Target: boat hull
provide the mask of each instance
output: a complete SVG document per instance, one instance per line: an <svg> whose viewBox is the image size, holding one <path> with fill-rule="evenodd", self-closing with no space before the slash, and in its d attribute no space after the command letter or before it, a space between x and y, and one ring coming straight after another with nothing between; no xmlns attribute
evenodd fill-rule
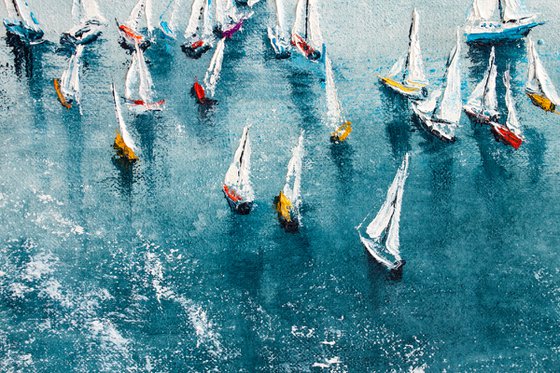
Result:
<svg viewBox="0 0 560 373"><path fill-rule="evenodd" d="M425 99L428 95L428 89L424 86L411 87L403 84L388 77L381 77L380 75L379 80L381 84L395 92L404 96L411 99L418 100Z"/></svg>
<svg viewBox="0 0 560 373"><path fill-rule="evenodd" d="M66 99L66 98L62 92L59 79L54 78L53 82L54 88L57 95L58 100L61 104L61 105L67 109L71 109L72 106L70 101Z"/></svg>
<svg viewBox="0 0 560 373"><path fill-rule="evenodd" d="M448 133L441 128L442 125L448 126L449 125L457 125L454 123L450 123L439 121L434 120L424 113L419 110L413 105L413 112L417 117L420 123L422 128L439 139L444 142L455 143L456 139L455 135L451 133Z"/></svg>
<svg viewBox="0 0 560 373"><path fill-rule="evenodd" d="M60 40L60 44L85 45L91 43L97 40L102 33L103 25L99 21L95 20L89 20L77 26L62 34Z"/></svg>
<svg viewBox="0 0 560 373"><path fill-rule="evenodd" d="M165 104L165 100L160 100L156 102L148 103L141 100L130 100L126 103L129 109L136 114L140 114L151 111L163 111Z"/></svg>
<svg viewBox="0 0 560 373"><path fill-rule="evenodd" d="M527 96L529 97L534 105L542 109L547 112L556 112L556 105L550 100L548 98L529 91L526 91Z"/></svg>
<svg viewBox="0 0 560 373"><path fill-rule="evenodd" d="M138 157L131 148L126 145L120 133L117 133L115 138L113 147L114 147L117 152L117 155L121 158L126 160L130 162L135 162L139 159Z"/></svg>
<svg viewBox="0 0 560 373"><path fill-rule="evenodd" d="M474 43L489 44L499 42L514 41L525 37L528 35L532 28L544 24L544 22L531 21L520 24L512 24L492 22L484 22L479 26L470 31L465 32L466 39L467 43Z"/></svg>
<svg viewBox="0 0 560 373"><path fill-rule="evenodd" d="M192 43L185 43L181 45L182 51L189 57L193 59L198 59L206 52L211 49L211 44L208 42L203 40L199 40Z"/></svg>
<svg viewBox="0 0 560 373"><path fill-rule="evenodd" d="M333 143L337 144L345 141L352 131L351 121L346 121L334 131L331 133L330 137L330 141Z"/></svg>
<svg viewBox="0 0 560 373"><path fill-rule="evenodd" d="M226 199L231 210L241 215L245 215L249 214L252 210L253 205L253 201L246 201L235 198L235 196L231 196L225 188L222 189L225 199Z"/></svg>
<svg viewBox="0 0 560 373"><path fill-rule="evenodd" d="M280 33L274 32L269 26L268 31L268 36L270 44L275 54L276 59L285 59L290 57L291 55L290 47L289 43L284 40L279 34Z"/></svg>
<svg viewBox="0 0 560 373"><path fill-rule="evenodd" d="M38 44L44 42L43 35L44 37L44 32L40 29L36 29L28 26L20 20L16 20L4 19L3 23L6 28L7 32L12 34L18 36L22 42L33 45Z"/></svg>
<svg viewBox="0 0 560 373"><path fill-rule="evenodd" d="M490 124L493 122L497 122L500 118L499 112L482 112L479 108L468 105L464 105L463 109L469 118L473 121L479 124Z"/></svg>
<svg viewBox="0 0 560 373"><path fill-rule="evenodd" d="M151 41L143 35L137 32L131 28L125 25L121 24L117 23L118 29L120 34L119 43L123 49L127 49L133 51L135 50L135 44L138 43L138 46L144 51L151 45Z"/></svg>
<svg viewBox="0 0 560 373"><path fill-rule="evenodd" d="M504 126L496 123L493 123L491 127L491 131L495 137L496 141L501 142L512 147L516 150L520 147L523 142L523 138L514 133Z"/></svg>
<svg viewBox="0 0 560 373"><path fill-rule="evenodd" d="M291 43L299 52L309 60L313 62L316 62L320 60L322 55L321 52L315 49L303 38L297 34L292 35Z"/></svg>
<svg viewBox="0 0 560 373"><path fill-rule="evenodd" d="M362 244L371 257L379 263L387 268L391 273L396 274L401 274L406 261L402 259L391 260L385 257L384 253L381 252L377 243L365 238L360 235L360 240Z"/></svg>

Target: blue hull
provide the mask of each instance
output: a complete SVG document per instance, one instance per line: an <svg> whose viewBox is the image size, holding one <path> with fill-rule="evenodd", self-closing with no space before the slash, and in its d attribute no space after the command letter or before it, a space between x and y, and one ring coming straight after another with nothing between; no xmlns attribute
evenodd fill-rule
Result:
<svg viewBox="0 0 560 373"><path fill-rule="evenodd" d="M18 20L12 20L4 19L3 22L8 32L18 36L23 42L31 44L38 44L44 41L43 39L44 33L41 29L37 29L31 28L26 25L22 22Z"/></svg>
<svg viewBox="0 0 560 373"><path fill-rule="evenodd" d="M509 28L495 29L490 32L472 33L465 33L467 43L487 43L509 41L517 40L525 37L528 35L532 28L544 24L544 22L532 22L527 24L516 27Z"/></svg>

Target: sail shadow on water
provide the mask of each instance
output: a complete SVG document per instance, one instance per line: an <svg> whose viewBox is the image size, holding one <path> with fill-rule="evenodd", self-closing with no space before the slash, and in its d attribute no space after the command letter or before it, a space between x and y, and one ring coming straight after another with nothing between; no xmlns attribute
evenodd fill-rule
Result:
<svg viewBox="0 0 560 373"><path fill-rule="evenodd" d="M142 159L148 162L154 161L154 145L157 137L157 133L155 128L157 115L151 114L146 115L138 116L133 116L131 123L131 127L135 128L135 129L138 134L139 144L139 148L142 149Z"/></svg>
<svg viewBox="0 0 560 373"><path fill-rule="evenodd" d="M300 128L304 129L317 128L323 128L321 125L322 122L320 117L317 112L317 104L316 102L319 96L314 91L314 86L317 82L314 74L307 71L298 71L292 70L287 76L290 87L290 97L293 104L300 115L301 119Z"/></svg>
<svg viewBox="0 0 560 373"><path fill-rule="evenodd" d="M342 197L344 198L349 195L349 191L354 185L354 180L353 180L355 172L353 160L355 153L350 142L346 141L338 144L332 143L330 145L330 152L333 162L337 168L338 180L345 192Z"/></svg>

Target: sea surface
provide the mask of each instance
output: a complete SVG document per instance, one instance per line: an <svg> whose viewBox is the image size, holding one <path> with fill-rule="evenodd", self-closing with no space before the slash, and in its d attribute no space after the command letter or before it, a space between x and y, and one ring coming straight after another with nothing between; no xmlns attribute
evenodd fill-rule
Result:
<svg viewBox="0 0 560 373"><path fill-rule="evenodd" d="M136 117L125 110L125 119L140 150L140 161L129 167L114 158L113 142L116 126L110 84L114 81L121 94L130 57L119 45L114 18L125 20L134 2L100 0L100 8L110 23L101 40L85 48L82 79L83 115L59 105L51 82L65 70L69 53L58 45L59 34L71 27L71 1L38 0L31 2L50 42L24 50L8 42L2 26L0 46L0 371L49 372L220 372L547 371L560 371L560 194L560 116L541 111L523 93L528 66L524 41L497 47L499 103L504 108L503 73L510 65L515 102L527 142L517 151L495 142L487 128L473 126L463 114L456 144L444 144L418 129L406 101L381 88L377 81L407 49L410 14L415 5L420 15L420 36L428 76L434 86L441 84L444 66L458 26L463 25L471 4L467 0L320 1L320 20L345 115L355 126L346 144L335 146L329 143L323 73L315 64L275 59L266 39L266 26L273 23L272 3L262 2L254 7L255 14L226 45L222 74L216 90L217 105L204 111L189 93L195 77L202 79L212 52L195 61L185 57L177 43L159 41L146 52L158 97L166 99L166 111ZM411 153L409 176L405 188L400 230L401 254L408 261L401 279L394 279L363 250L354 227L381 207L388 187L406 151ZM252 179L256 195L256 209L248 216L233 215L224 199L220 186L246 124L252 124ZM305 154L302 179L303 227L296 235L282 231L271 203L283 186L288 160L302 128L305 132ZM529 6L548 22L531 33L552 80L560 87L560 1L531 0ZM461 63L464 102L485 70L490 49L463 45ZM190 13L190 0L185 0L179 23L183 29ZM287 22L292 24L295 1L286 1ZM154 24L166 4L155 2Z"/></svg>

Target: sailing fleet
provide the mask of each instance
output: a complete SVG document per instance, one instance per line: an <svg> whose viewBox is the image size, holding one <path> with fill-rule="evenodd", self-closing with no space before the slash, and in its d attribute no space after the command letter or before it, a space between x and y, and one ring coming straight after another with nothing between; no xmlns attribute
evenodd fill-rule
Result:
<svg viewBox="0 0 560 373"><path fill-rule="evenodd" d="M536 45L528 35L532 28L543 24L535 15L524 12L518 0L474 0L463 33L457 30L454 45L447 59L440 85L431 83L426 74L420 41L420 16L416 9L412 11L407 50L396 61L387 73L378 75L379 84L389 93L401 96L410 103L411 116L427 134L448 143L454 143L463 111L474 124L487 126L496 140L517 150L525 140L517 113L509 66L501 79L505 93L504 105L500 105L497 92L499 80L495 44L524 39L527 47L528 69L525 93L533 104L546 112L559 114L560 97L538 54ZM134 116L165 109L165 100L158 98L144 53L154 43L176 41L181 37L178 19L183 14L184 0L170 0L155 27L153 21L152 0L138 0L134 5L127 20L122 23L116 21L120 45L130 52L130 61L124 80L124 96L119 96L114 81L110 86L116 118L116 135L113 143L117 156L127 162L137 162L141 153L129 132L122 110L122 102ZM273 15L265 33L275 58L311 62L310 66L318 66L323 74L326 101L325 116L330 140L335 147L349 138L353 128L345 113L336 88L336 73L321 33L317 0L298 0L294 12L294 21L291 30L287 31L284 0L270 0ZM193 0L180 46L187 58L199 59L208 51L213 50L209 65L200 83L195 77L191 92L202 107L217 103L216 96L228 40L232 38L254 14L252 7L258 1L212 0ZM110 29L95 0L72 0L73 27L61 35L60 43L71 47L71 52L65 70L53 82L56 97L62 106L69 110L76 106L82 114L80 77L85 48ZM384 203L363 231L362 226L370 215L356 228L361 242L368 253L392 273L400 274L406 261L401 257L399 235L400 217L410 158L407 152L388 190ZM239 143L223 180L222 191L230 209L241 215L249 214L254 208L255 194L251 180L251 125L243 127ZM285 184L273 202L280 225L288 232L297 232L302 226L302 180L305 134L302 130L289 158ZM3 21L8 34L31 46L43 42L44 32L26 0L5 0L9 16ZM487 67L465 104L462 99L461 52L463 36L470 47L491 46Z"/></svg>

